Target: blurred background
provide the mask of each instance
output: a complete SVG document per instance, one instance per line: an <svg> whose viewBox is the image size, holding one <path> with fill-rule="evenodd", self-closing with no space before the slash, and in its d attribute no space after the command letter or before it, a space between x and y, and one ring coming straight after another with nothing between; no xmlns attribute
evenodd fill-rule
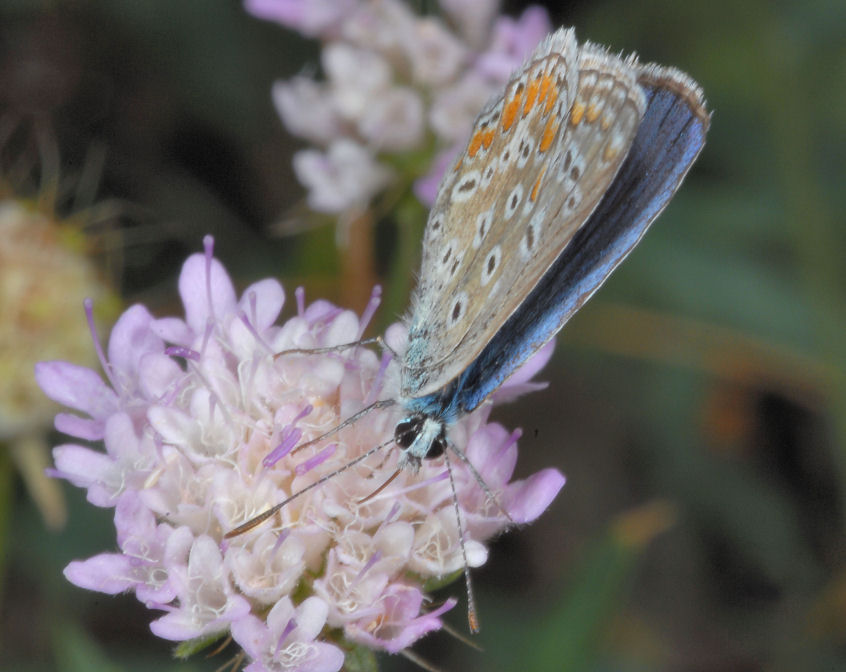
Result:
<svg viewBox="0 0 846 672"><path fill-rule="evenodd" d="M541 376L551 387L496 410L492 419L523 430L519 474L554 465L569 477L565 489L538 522L495 541L487 565L474 573L482 623L481 654L441 632L422 641L415 650L443 669L739 672L846 669L846 271L844 267L846 192L846 4L829 0L751 1L596 0L547 3L553 25L575 25L578 36L685 70L702 85L714 114L706 148L676 198L631 257L559 336L556 354ZM104 335L119 306L142 300L158 315L179 310L176 280L181 263L211 232L219 256L241 288L266 275L361 311L374 280L387 286L380 327L404 314L426 210L376 217L350 252L329 219L306 216L305 191L292 171L292 154L307 145L287 134L270 100L273 81L319 70L319 44L290 30L249 16L238 2L219 0L55 0L51 2L1 0L0 5L0 195L62 224L72 247L94 260L87 295L97 297ZM49 408L20 427L4 426L0 459L0 668L7 670L217 670L226 659L172 660L171 645L149 633L150 613L131 596L110 597L73 588L60 573L68 562L114 548L113 512L86 505L83 492L60 482L57 491L39 494L37 445L54 445ZM79 298L69 299L68 325L39 323L38 340L5 339L4 386L14 387L9 359L34 346L40 359L56 355L49 343L81 328L78 362L92 357ZM38 259L31 267L49 290L63 297L68 285ZM383 669L415 669L406 659L383 657ZM455 628L466 632L462 607L449 614ZM502 11L517 16L527 3L505 2Z"/></svg>

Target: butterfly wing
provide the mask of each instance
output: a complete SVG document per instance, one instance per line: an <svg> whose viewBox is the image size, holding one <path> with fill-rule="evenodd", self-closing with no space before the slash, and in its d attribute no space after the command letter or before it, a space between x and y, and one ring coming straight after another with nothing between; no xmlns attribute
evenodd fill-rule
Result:
<svg viewBox="0 0 846 672"><path fill-rule="evenodd" d="M442 392L439 399L448 400L451 413L469 412L481 403L530 356L549 340L590 297L640 240L652 222L666 206L703 147L710 119L699 87L686 75L674 69L648 65L638 67L638 81L646 96L647 108L625 161L598 207L519 308L488 344L480 355L448 389Z"/></svg>
<svg viewBox="0 0 846 672"><path fill-rule="evenodd" d="M573 31L559 31L542 43L527 63L509 82L504 97L490 104L476 122L467 150L443 182L427 225L421 274L413 305L408 347L403 368L403 395L409 399L438 391L462 373L515 311L596 207L620 167L646 107L643 92L636 82L633 61L623 61L590 44L578 49Z"/></svg>

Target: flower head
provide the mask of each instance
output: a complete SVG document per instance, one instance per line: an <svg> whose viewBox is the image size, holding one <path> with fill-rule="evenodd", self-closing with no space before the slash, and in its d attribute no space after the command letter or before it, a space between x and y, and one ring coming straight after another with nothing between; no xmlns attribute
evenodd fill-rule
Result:
<svg viewBox="0 0 846 672"><path fill-rule="evenodd" d="M54 448L56 474L87 490L89 502L114 509L119 551L71 563L64 573L78 586L109 593L131 591L150 608L164 612L150 626L157 636L178 641L230 633L251 660L248 670L339 670L343 663L343 641L396 653L442 625L439 617L455 603L432 604L422 587L427 579L449 575L463 568L464 561L453 494L443 458L425 462L418 475L403 472L383 491L372 495L396 470L398 451L389 445L400 412L397 406L370 412L330 437L298 449L375 400L395 398L399 387L397 362L360 346L317 353L283 351L338 346L359 339L367 321L322 300L307 305L298 291L296 315L277 325L286 294L275 279L256 282L239 299L222 265L211 254L210 240L205 254L189 257L178 281L186 316L157 318L141 305L130 307L116 323L108 343L107 384L93 371L67 362L43 362L36 369L38 382L49 396L83 415L63 413L56 417L56 428L85 441L103 441L104 451L71 442ZM516 458L516 436L487 421L488 405L455 424L450 438L475 466L499 503L490 502L462 461L452 460L456 502L461 512L467 563L476 567L486 561L485 541L505 528L509 519L524 523L540 515L564 483L558 471L546 470L524 481L509 482ZM266 522L232 539L223 538L228 531L315 483ZM395 324L385 336L393 348L402 350L406 329Z"/></svg>
<svg viewBox="0 0 846 672"><path fill-rule="evenodd" d="M416 181L414 192L426 205L431 205L446 163L466 141L474 119L487 100L497 92L551 27L545 9L535 6L527 8L519 19L496 16L499 3L492 0L440 0L440 15L417 16L402 0L324 2L308 0L246 0L246 9L260 18L272 20L324 42L321 58L325 79L317 80L301 76L275 85L273 95L279 114L290 132L318 146L295 156L296 174L309 191L309 205L318 212L348 213L363 209L396 178L400 183Z"/></svg>

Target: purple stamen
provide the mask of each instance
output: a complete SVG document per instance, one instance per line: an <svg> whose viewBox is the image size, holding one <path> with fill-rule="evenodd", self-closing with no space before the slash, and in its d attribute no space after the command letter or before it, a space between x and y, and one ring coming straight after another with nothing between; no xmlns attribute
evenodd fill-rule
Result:
<svg viewBox="0 0 846 672"><path fill-rule="evenodd" d="M248 299L250 307L251 317L251 323L255 324L257 321L257 297L255 291L250 291L248 294Z"/></svg>
<svg viewBox="0 0 846 672"><path fill-rule="evenodd" d="M251 293L251 297L253 300L251 308L251 312L253 312L252 322L243 311L238 311L238 317L240 320L246 327L253 336L257 343L259 343L263 348L269 352L272 352L271 348L267 345L253 325L255 318L255 295Z"/></svg>
<svg viewBox="0 0 846 672"><path fill-rule="evenodd" d="M327 446L316 455L295 467L295 473L298 475L302 475L314 468L318 466L334 454L337 448L338 443L334 443Z"/></svg>
<svg viewBox="0 0 846 672"><path fill-rule="evenodd" d="M211 337L214 327L214 317L209 315L206 325L203 336L201 348L200 352L202 353L206 351L206 347Z"/></svg>
<svg viewBox="0 0 846 672"><path fill-rule="evenodd" d="M307 416L313 411L313 407L311 404L307 404L304 408L294 419L291 423L292 425L296 423L300 420Z"/></svg>
<svg viewBox="0 0 846 672"><path fill-rule="evenodd" d="M85 298L83 302L84 309L97 356L106 375L113 389L119 393L119 389L112 375L111 367L108 362L97 335L93 314L93 301L89 298Z"/></svg>
<svg viewBox="0 0 846 672"><path fill-rule="evenodd" d="M360 321L360 325L357 338L356 340L361 340L366 328L377 310L381 302L382 290L380 285L374 285L369 301L362 314Z"/></svg>
<svg viewBox="0 0 846 672"><path fill-rule="evenodd" d="M165 354L169 356L178 357L194 361L200 361L201 357L200 353L190 348L182 346L170 346L165 349Z"/></svg>
<svg viewBox="0 0 846 672"><path fill-rule="evenodd" d="M392 492L387 496L394 497L398 497L447 479L450 477L447 469L437 475L421 481L418 481L411 485L399 491ZM370 500L371 502L382 498L387 495L383 493L382 494Z"/></svg>
<svg viewBox="0 0 846 672"><path fill-rule="evenodd" d="M380 530L389 524L393 522L398 513L400 512L401 508L399 501L395 501L391 509L380 524L378 529Z"/></svg>
<svg viewBox="0 0 846 672"><path fill-rule="evenodd" d="M170 386L168 390L162 395L160 400L162 405L168 406L172 405L184 388L187 383L187 376L181 380Z"/></svg>
<svg viewBox="0 0 846 672"><path fill-rule="evenodd" d="M385 523L393 522L394 519L401 510L401 506L399 502L395 502L391 509L385 518L384 524Z"/></svg>
<svg viewBox="0 0 846 672"><path fill-rule="evenodd" d="M510 435L501 448L497 452L494 457L494 460L497 460L501 458L511 446L515 444L521 437L523 432L521 428L516 428Z"/></svg>
<svg viewBox="0 0 846 672"><path fill-rule="evenodd" d="M302 436L302 431L295 427L296 423L308 415L314 410L312 404L307 404L291 422L281 430L282 442L267 456L263 459L263 464L266 468L272 466L290 452L297 444Z"/></svg>
<svg viewBox="0 0 846 672"><path fill-rule="evenodd" d="M305 311L305 290L302 286L295 288L295 294L297 305L298 316L303 318Z"/></svg>
<svg viewBox="0 0 846 672"><path fill-rule="evenodd" d="M213 256L214 244L214 238L210 235L206 235L203 239L204 250L206 269L206 276L205 280L206 286L206 299L208 304L210 320L215 321L214 308L211 285L211 268Z"/></svg>
<svg viewBox="0 0 846 672"><path fill-rule="evenodd" d="M263 467L270 468L292 451L302 436L302 431L298 428L288 425L282 430L282 439L279 445L262 460Z"/></svg>
<svg viewBox="0 0 846 672"><path fill-rule="evenodd" d="M370 558L361 570L353 581L353 585L361 580L367 571L377 563L382 557L382 552L377 550L376 552L372 554Z"/></svg>
<svg viewBox="0 0 846 672"><path fill-rule="evenodd" d="M369 390L365 399L365 406L373 403L381 392L384 381L384 378L387 368L392 360L391 352L385 351L382 356L379 369L374 377L370 390Z"/></svg>
<svg viewBox="0 0 846 672"><path fill-rule="evenodd" d="M290 534L290 529L284 529L278 536L276 541L272 550L272 554L275 554Z"/></svg>
<svg viewBox="0 0 846 672"><path fill-rule="evenodd" d="M297 627L296 620L292 617L279 637L277 641L275 654L278 654L282 647L285 640Z"/></svg>

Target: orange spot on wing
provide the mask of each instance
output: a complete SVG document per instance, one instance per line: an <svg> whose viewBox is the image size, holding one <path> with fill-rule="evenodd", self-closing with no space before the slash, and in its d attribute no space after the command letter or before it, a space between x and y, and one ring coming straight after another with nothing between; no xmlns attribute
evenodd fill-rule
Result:
<svg viewBox="0 0 846 672"><path fill-rule="evenodd" d="M475 156L482 145L482 131L477 131L472 137L469 143L467 151L468 156L471 158L475 157Z"/></svg>
<svg viewBox="0 0 846 672"><path fill-rule="evenodd" d="M544 128L543 134L538 147L539 152L544 152L548 150L552 143L555 137L555 135L559 127L558 121L553 117L548 120Z"/></svg>
<svg viewBox="0 0 846 672"><path fill-rule="evenodd" d="M584 116L585 110L585 106L583 103L576 101L573 106L570 113L570 120L571 124L575 126L579 124Z"/></svg>
<svg viewBox="0 0 846 672"><path fill-rule="evenodd" d="M523 110L523 117L527 116L534 107L537 97L540 85L540 79L534 79L529 82L526 92L526 98Z"/></svg>
<svg viewBox="0 0 846 672"><path fill-rule="evenodd" d="M510 129L514 122L518 113L522 100L522 89L518 87L518 91L505 106L502 115L502 125L504 130L507 131Z"/></svg>
<svg viewBox="0 0 846 672"><path fill-rule="evenodd" d="M495 129L491 128L486 130L481 133L481 142L485 149L488 149L492 143L495 135Z"/></svg>
<svg viewBox="0 0 846 672"><path fill-rule="evenodd" d="M530 200L535 201L539 193L540 188L542 180L546 170L546 168L544 167L535 182L533 186L532 190L530 194Z"/></svg>

